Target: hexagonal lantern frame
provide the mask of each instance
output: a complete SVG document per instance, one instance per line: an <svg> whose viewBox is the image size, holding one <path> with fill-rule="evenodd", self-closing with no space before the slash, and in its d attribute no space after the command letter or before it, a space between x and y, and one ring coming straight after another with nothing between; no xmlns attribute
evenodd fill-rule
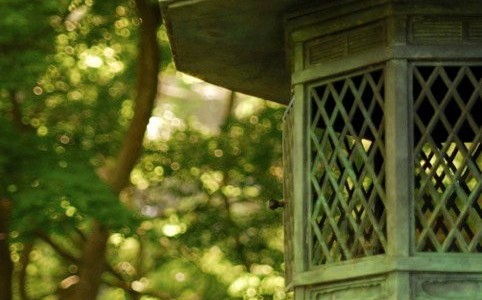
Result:
<svg viewBox="0 0 482 300"><path fill-rule="evenodd" d="M482 299L482 1L459 0L456 7L452 1L411 0L323 1L267 1L261 6L255 1L176 1L163 6L177 65L184 71L228 87L287 104L287 86L293 90L293 99L288 105L284 123L285 179L285 245L287 287L293 290L296 299ZM291 70L291 82L286 82L286 71ZM183 21L192 16L194 12L194 22ZM205 59L208 52L214 59Z"/></svg>

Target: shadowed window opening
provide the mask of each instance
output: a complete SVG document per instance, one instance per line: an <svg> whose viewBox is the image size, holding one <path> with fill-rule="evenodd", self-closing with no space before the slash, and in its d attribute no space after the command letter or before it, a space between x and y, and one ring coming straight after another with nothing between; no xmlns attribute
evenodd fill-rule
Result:
<svg viewBox="0 0 482 300"><path fill-rule="evenodd" d="M386 246L385 177L384 165L385 157L384 132L384 69L377 69L314 85L307 90L311 96L310 134L311 156L310 177L312 201L310 215L311 241L311 265L318 265L342 261L385 253Z"/></svg>
<svg viewBox="0 0 482 300"><path fill-rule="evenodd" d="M413 72L414 129L415 191L415 228L416 250L423 252L450 252L469 253L482 251L482 128L482 66L414 66Z"/></svg>

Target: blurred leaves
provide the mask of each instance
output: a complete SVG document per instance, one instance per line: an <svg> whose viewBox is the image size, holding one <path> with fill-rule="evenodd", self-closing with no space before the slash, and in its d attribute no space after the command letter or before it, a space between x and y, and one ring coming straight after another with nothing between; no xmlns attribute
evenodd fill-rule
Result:
<svg viewBox="0 0 482 300"><path fill-rule="evenodd" d="M237 298L262 299L266 294L275 299L284 299L282 268L283 257L280 239L282 234L280 214L267 209L267 199L281 197L281 130L279 126L284 108L252 103L251 105L258 106L257 113L243 118L229 117L219 133L206 133L188 125L173 131L168 140L158 139L146 141L146 151L133 175L133 183L137 185L136 205L142 209L148 207L147 214L154 213L167 223L150 221L145 235L157 239L163 235L158 261L174 262L188 260L198 268L197 273L213 275L224 288L225 296L211 299ZM170 234L164 230L167 226L172 229L179 228L179 233ZM204 299L211 296L198 289ZM158 268L168 268L166 264ZM169 289L175 294L176 289Z"/></svg>
<svg viewBox="0 0 482 300"><path fill-rule="evenodd" d="M65 1L41 1L19 0L3 0L0 5L0 28L2 28L2 33L0 36L0 65L4 71L0 73L0 88L11 89L15 89L29 87L33 85L43 71L48 60L54 49L54 45L52 41L55 37L61 25L61 16L66 13L65 6ZM35 20L35 26L32 26L32 20ZM24 71L28 68L28 72Z"/></svg>
<svg viewBox="0 0 482 300"><path fill-rule="evenodd" d="M106 260L107 270L99 299L152 299L172 298L182 300L207 299L286 299L283 284L283 258L281 213L267 209L266 200L281 198L281 120L284 108L239 94L229 115L225 114L226 92L192 79L176 76L164 27L158 33L162 59L162 94L149 124L142 157L130 177L132 185L123 191L119 197L103 182L112 166L128 125L133 116L138 29L140 22L136 15L134 2L129 0L103 1L80 0L40 1L6 0L0 4L0 68L9 71L0 73L0 195L13 201L11 220L11 255L17 269L26 268L28 294L34 299L56 299L75 279L78 269L76 263L65 258L60 251L80 256L85 232L89 231L92 220L98 220L111 231ZM47 236L40 240L36 234L39 230ZM31 252L25 253L28 242L33 244ZM23 266L21 256L29 258ZM15 102L22 110L14 111Z"/></svg>
<svg viewBox="0 0 482 300"><path fill-rule="evenodd" d="M40 228L47 233L53 233L68 227L72 228L89 218L97 219L113 230L125 230L136 223L133 212L124 207L106 184L101 181L95 172L94 168L89 162L90 153L52 141L47 138L40 138L31 134L23 134L18 134L7 147L0 143L0 147L5 148L9 151L2 151L3 161L1 172L3 181L1 185L8 188L1 193L13 202L13 211L11 229L19 233L29 235Z"/></svg>

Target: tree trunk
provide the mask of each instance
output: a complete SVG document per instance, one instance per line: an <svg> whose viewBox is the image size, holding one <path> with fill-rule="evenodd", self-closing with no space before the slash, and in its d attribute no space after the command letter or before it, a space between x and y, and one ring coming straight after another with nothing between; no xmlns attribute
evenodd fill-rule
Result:
<svg viewBox="0 0 482 300"><path fill-rule="evenodd" d="M142 22L140 26L140 35L138 55L137 82L137 92L134 115L125 137L118 156L116 168L109 174L107 181L115 193L120 193L129 183L130 174L141 154L144 135L157 96L158 78L160 59L160 51L157 40L157 33L161 20L158 4L149 0L136 0L137 9ZM71 293L62 298L70 300L95 300L101 283L101 276L104 270L106 245L108 237L108 231L97 223L88 237L79 268L79 281Z"/></svg>
<svg viewBox="0 0 482 300"><path fill-rule="evenodd" d="M142 19L138 54L137 81L137 94L133 119L124 138L124 141L118 156L117 165L109 181L113 189L118 193L129 184L129 177L131 172L141 153L143 140L146 128L149 121L157 94L158 86L158 78L160 59L160 51L157 39L157 31L161 22L160 11L157 3L148 0L135 0L140 19Z"/></svg>
<svg viewBox="0 0 482 300"><path fill-rule="evenodd" d="M81 259L81 264L79 267L79 282L73 287L72 291L64 295L65 299L74 300L79 300L96 299L97 294L102 280L102 274L104 270L105 254L106 247L108 236L108 231L103 228L101 224L95 222L92 230L83 250L83 255Z"/></svg>
<svg viewBox="0 0 482 300"><path fill-rule="evenodd" d="M10 257L9 245L7 240L8 236L8 217L10 212L10 208L11 204L8 200L0 198L0 300L8 300L12 299L12 280L13 264Z"/></svg>

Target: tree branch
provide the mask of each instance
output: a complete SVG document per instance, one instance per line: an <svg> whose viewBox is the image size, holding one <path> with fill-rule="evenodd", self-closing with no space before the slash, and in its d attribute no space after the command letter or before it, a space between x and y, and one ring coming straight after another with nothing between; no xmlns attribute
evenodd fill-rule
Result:
<svg viewBox="0 0 482 300"><path fill-rule="evenodd" d="M28 300L30 299L27 293L27 268L30 261L29 258L31 252L33 248L33 240L32 242L25 244L24 248L21 255L20 260L21 268L18 274L18 283L19 295L21 300Z"/></svg>
<svg viewBox="0 0 482 300"><path fill-rule="evenodd" d="M139 251L139 253L136 260L135 265L135 267L137 271L138 276L140 277L144 276L145 272L143 267L143 263L145 258L145 246L144 239L141 234L140 236L138 233Z"/></svg>
<svg viewBox="0 0 482 300"><path fill-rule="evenodd" d="M74 227L75 232L78 234L83 242L87 241L87 239L85 235L78 227Z"/></svg>
<svg viewBox="0 0 482 300"><path fill-rule="evenodd" d="M78 258L59 245L51 239L48 235L43 232L39 231L34 232L40 239L46 243L51 246L52 249L56 251L56 253L64 259L70 262L77 264L79 263L79 258Z"/></svg>
<svg viewBox="0 0 482 300"><path fill-rule="evenodd" d="M232 91L231 91L227 99L228 103L227 102L227 107L225 113L224 120L221 126L221 130L224 131L228 130L227 129L226 127L229 123L233 115L234 107L236 96L236 92Z"/></svg>
<svg viewBox="0 0 482 300"><path fill-rule="evenodd" d="M105 265L106 270L112 275L120 281L126 282L124 281L126 281L122 275L114 269L111 265L106 262Z"/></svg>
<svg viewBox="0 0 482 300"><path fill-rule="evenodd" d="M118 281L114 282L104 279L103 282L108 285L112 287L116 287L122 289L130 294L136 295L145 296L155 297L161 300L175 300L176 298L167 293L159 291L137 291L132 288L131 283L123 281Z"/></svg>
<svg viewBox="0 0 482 300"><path fill-rule="evenodd" d="M234 106L236 93L232 90L227 100L228 102L227 108L224 120L224 122L221 126L222 133L227 133L229 128L228 127L230 121L233 115ZM251 265L246 255L245 247L242 243L239 234L239 230L233 231L233 234L237 250L240 259L242 263L249 272L250 265ZM230 200L224 193L220 192L219 193L223 201L227 218L228 228L234 228L239 229L239 227L232 217L232 210ZM229 182L229 172L223 171L223 177L222 186L226 186Z"/></svg>
<svg viewBox="0 0 482 300"><path fill-rule="evenodd" d="M157 96L160 59L160 52L157 37L157 31L161 23L160 11L157 3L147 0L135 0L139 16L142 21L140 28L140 35L138 56L137 83L137 92L135 103L134 115L125 136L117 158L116 166L109 174L107 181L115 193L119 194L130 182L130 174L141 154L144 135ZM102 274L105 269L105 254L108 235L107 229L102 227L100 223L96 221L93 231L87 240L84 250L79 272L80 280L69 300L75 300L94 299L97 293Z"/></svg>
<svg viewBox="0 0 482 300"><path fill-rule="evenodd" d="M8 239L8 223L7 221L10 215L11 205L12 205L10 201L0 196L0 261L2 262L0 265L0 299L8 300L12 299L12 280L13 264L10 257L10 253Z"/></svg>
<svg viewBox="0 0 482 300"><path fill-rule="evenodd" d="M139 13L139 17L142 19L140 36L139 50L138 54L139 58L137 73L137 95L135 101L135 108L134 115L124 139L124 141L118 156L116 167L109 180L114 192L119 193L129 184L130 174L140 156L142 149L142 144L146 128L150 118L158 90L158 78L160 59L160 52L157 37L157 30L161 23L160 11L157 4L153 5L147 0L136 0L136 5Z"/></svg>
<svg viewBox="0 0 482 300"><path fill-rule="evenodd" d="M12 105L11 113L12 117L12 120L16 128L20 130L21 132L25 132L32 129L31 127L23 123L22 119L23 117L21 108L19 102L19 92L14 90L10 90L9 93L9 98Z"/></svg>

